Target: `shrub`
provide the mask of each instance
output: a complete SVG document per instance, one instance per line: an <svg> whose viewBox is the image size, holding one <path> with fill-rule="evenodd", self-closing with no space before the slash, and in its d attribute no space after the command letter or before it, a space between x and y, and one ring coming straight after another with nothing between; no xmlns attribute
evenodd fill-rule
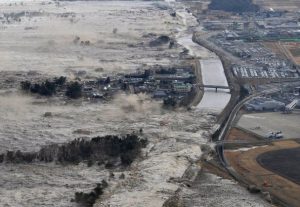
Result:
<svg viewBox="0 0 300 207"><path fill-rule="evenodd" d="M56 87L55 83L48 80L45 81L45 82L40 85L39 92L37 92L41 95L48 96L52 96L56 91Z"/></svg>
<svg viewBox="0 0 300 207"><path fill-rule="evenodd" d="M177 104L177 103L176 99L172 97L169 97L163 100L163 106L168 108L171 107L172 108L176 106Z"/></svg>
<svg viewBox="0 0 300 207"><path fill-rule="evenodd" d="M92 207L98 198L103 194L103 190L108 187L108 183L104 180L102 180L102 182L97 184L97 185L90 193L78 192L75 193L75 199L71 201L74 201L82 206L88 207Z"/></svg>
<svg viewBox="0 0 300 207"><path fill-rule="evenodd" d="M39 93L40 89L40 85L36 83L32 86L31 85L30 91L33 93Z"/></svg>
<svg viewBox="0 0 300 207"><path fill-rule="evenodd" d="M21 85L22 90L28 91L31 87L31 82L29 81L23 81L22 80Z"/></svg>
<svg viewBox="0 0 300 207"><path fill-rule="evenodd" d="M76 81L77 82L73 82L69 84L67 88L66 95L67 96L70 98L75 99L80 98L82 95L82 85Z"/></svg>
<svg viewBox="0 0 300 207"><path fill-rule="evenodd" d="M60 78L54 78L54 82L56 85L60 85L61 86L65 84L66 82L66 80L67 78L63 76L58 77Z"/></svg>

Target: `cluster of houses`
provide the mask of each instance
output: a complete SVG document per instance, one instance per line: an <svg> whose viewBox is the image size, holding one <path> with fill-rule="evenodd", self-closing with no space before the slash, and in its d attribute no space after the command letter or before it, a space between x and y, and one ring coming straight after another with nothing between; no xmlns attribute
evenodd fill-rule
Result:
<svg viewBox="0 0 300 207"><path fill-rule="evenodd" d="M180 100L193 90L193 86L195 82L195 77L194 72L192 67L184 67L182 68L162 68L150 69L143 71L138 71L134 73L126 74L115 74L117 75L103 77L96 80L91 80L83 82L83 92L86 97L93 98L103 98L111 96L121 90L136 94L139 93L146 93L156 99L174 98Z"/></svg>
<svg viewBox="0 0 300 207"><path fill-rule="evenodd" d="M195 80L195 76L192 68L171 68L167 69L147 70L143 73L136 73L125 75L124 79L121 81L127 89L129 89L133 93L139 93L141 92L151 94L153 98L161 98L161 99L169 97L175 97L180 99L189 93L192 89Z"/></svg>

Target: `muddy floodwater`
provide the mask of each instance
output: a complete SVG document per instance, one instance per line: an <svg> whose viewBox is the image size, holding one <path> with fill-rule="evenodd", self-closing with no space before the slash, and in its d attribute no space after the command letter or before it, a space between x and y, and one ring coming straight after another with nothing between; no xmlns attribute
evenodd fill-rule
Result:
<svg viewBox="0 0 300 207"><path fill-rule="evenodd" d="M155 34L171 34L173 27L171 22L174 22L168 12L159 9L150 2L96 1L60 1L58 4L53 1L16 1L20 3L14 4L13 1L0 1L1 13L11 14L7 21L3 21L0 25L0 59L1 63L0 70L11 71L40 71L48 74L71 75L79 71L85 71L92 75L98 75L102 73L133 71L144 65L152 65L156 64L167 65L178 58L178 51L175 49L166 51L155 48L147 47L148 39L142 37L150 33ZM81 45L81 41L90 43ZM18 18L14 19L16 14L18 14Z"/></svg>
<svg viewBox="0 0 300 207"><path fill-rule="evenodd" d="M0 206L15 207L42 207L53 206L62 207L77 206L72 201L76 192L89 192L103 179L107 180L109 187L94 206L130 207L134 206L153 207L161 206L183 183L171 181L182 177L190 165L200 159L203 153L201 146L213 147L209 140L216 121L211 102L223 94L222 102L216 106L216 111L220 112L225 107L229 94L225 93L216 93L205 91L203 101L199 104L209 103L207 110L164 110L161 103L143 94L139 95L117 94L112 101L95 103L78 101L65 102L56 97L44 98L22 93L19 86L21 80L37 80L42 77L51 77L65 75L71 81L76 77L83 80L115 73L132 71L156 64L166 66L180 62L179 58L185 47L190 50L190 55L203 58L203 62L217 57L214 54L193 42L190 27L198 25L194 17L186 12L184 5L178 2L105 1L1 0L0 5L0 149L0 154L9 150L29 152L36 152L44 145L64 143L79 138L87 139L101 135L136 133L143 129L142 136L150 142L142 152L141 158L135 161L130 168L110 170L98 165L89 166L85 163L63 165L54 162L48 164L39 162L28 164L21 163L9 164L0 163ZM262 201L258 197L251 195L236 183L210 175L200 177L199 187L187 190L192 202L201 206L214 206L217 194L222 206L230 207L234 201L235 206L261 206ZM217 58L214 63L203 63L204 82L208 76L219 75L224 85L223 68ZM154 36L167 35L178 41L174 48L166 46L150 47L149 42ZM175 18L170 15L171 8L179 12ZM124 172L123 179L119 177ZM217 64L216 68L210 64Z"/></svg>

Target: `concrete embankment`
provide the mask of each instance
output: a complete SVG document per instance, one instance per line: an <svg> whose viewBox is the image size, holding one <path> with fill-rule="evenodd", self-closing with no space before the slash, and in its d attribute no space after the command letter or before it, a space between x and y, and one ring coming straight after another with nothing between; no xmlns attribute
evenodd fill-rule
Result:
<svg viewBox="0 0 300 207"><path fill-rule="evenodd" d="M228 83L225 75L223 66L218 56L206 48L198 44L193 41L193 35L191 35L186 31L180 34L178 38L178 43L184 47L189 50L189 54L193 56L198 62L198 72L201 66L201 77L202 81L201 82L205 85L214 85L227 87ZM231 95L227 89L220 89L216 94L215 89L206 89L206 87L203 91L203 96L200 102L196 107L197 110L207 112L211 112L220 115L228 103Z"/></svg>
<svg viewBox="0 0 300 207"><path fill-rule="evenodd" d="M225 54L219 50L206 40L202 39L199 35L195 34L193 36L193 41L213 52L219 57L222 63L224 70L225 75L229 85L231 88L231 97L228 103L222 112L219 116L218 121L220 124L224 122L227 118L234 107L238 102L239 101L240 93L240 86L237 84L233 75L231 72L231 63L229 59L227 59Z"/></svg>
<svg viewBox="0 0 300 207"><path fill-rule="evenodd" d="M182 8L176 10L177 17L181 19L183 24L185 28L178 28L178 34L176 35L176 39L179 44L188 50L189 55L193 56L198 63L198 66L201 66L201 82L206 85L228 86L228 82L224 73L224 69L219 57L212 51L208 48L202 46L202 45L195 43L193 36L194 31L199 25L195 16L191 13ZM214 113L220 115L228 103L230 99L230 95L227 90L221 89L216 94L215 89L211 89L205 88L203 91L203 95L201 100L196 106L197 110L205 112Z"/></svg>
<svg viewBox="0 0 300 207"><path fill-rule="evenodd" d="M200 62L196 60L194 60L193 62L194 72L195 70L196 82L197 84L201 85L203 84L202 80L201 67ZM197 87L195 87L195 93L196 91L195 95L188 106L190 107L198 105L201 100L203 96L203 90L201 88Z"/></svg>

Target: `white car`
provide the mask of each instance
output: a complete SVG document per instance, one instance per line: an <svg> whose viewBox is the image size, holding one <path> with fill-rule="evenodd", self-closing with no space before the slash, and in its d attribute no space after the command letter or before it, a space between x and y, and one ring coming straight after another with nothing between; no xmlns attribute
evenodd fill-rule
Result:
<svg viewBox="0 0 300 207"><path fill-rule="evenodd" d="M282 132L280 131L276 132L271 132L267 134L267 138L272 139L280 139L284 137Z"/></svg>

